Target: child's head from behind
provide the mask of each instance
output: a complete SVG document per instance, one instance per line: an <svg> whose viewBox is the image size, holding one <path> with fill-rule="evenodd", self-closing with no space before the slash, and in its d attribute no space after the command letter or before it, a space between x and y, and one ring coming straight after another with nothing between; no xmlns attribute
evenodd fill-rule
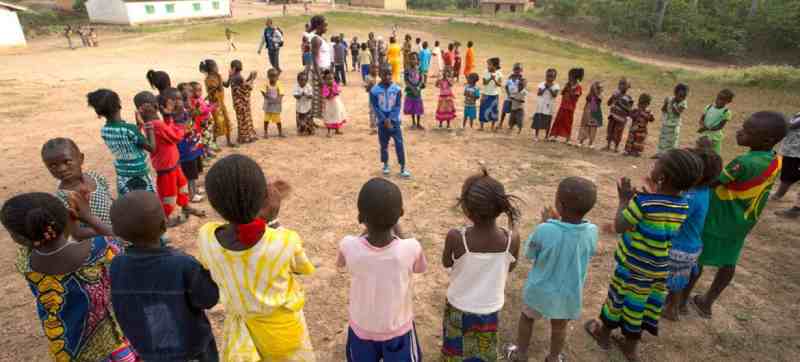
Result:
<svg viewBox="0 0 800 362"><path fill-rule="evenodd" d="M367 49L367 43L363 43L360 45L360 49L363 51L366 51Z"/></svg>
<svg viewBox="0 0 800 362"><path fill-rule="evenodd" d="M202 61L199 66L199 70L201 73L210 74L217 74L219 73L219 69L217 64L216 63L213 59L207 59L203 61Z"/></svg>
<svg viewBox="0 0 800 362"><path fill-rule="evenodd" d="M556 79L557 75L557 71L553 68L549 68L551 69L547 69L545 76L547 84L552 84Z"/></svg>
<svg viewBox="0 0 800 362"><path fill-rule="evenodd" d="M48 140L42 147L41 152L42 160L46 167L53 177L63 182L67 182L81 180L83 174L82 167L84 160L84 156L80 151L74 141L68 138L56 138Z"/></svg>
<svg viewBox="0 0 800 362"><path fill-rule="evenodd" d="M87 94L87 99L88 105L94 109L98 117L103 117L107 119L111 119L118 116L121 109L121 102L118 94L112 90L106 89L99 89Z"/></svg>
<svg viewBox="0 0 800 362"><path fill-rule="evenodd" d="M359 193L357 202L359 223L366 225L370 230L379 231L383 231L388 230L395 226L404 213L403 206L402 194L399 188L395 184L388 180L381 178L373 178L364 184Z"/></svg>
<svg viewBox="0 0 800 362"><path fill-rule="evenodd" d="M462 187L461 194L459 198L458 203L465 215L475 224L484 224L492 222L502 214L506 214L509 220L509 225L515 225L520 216L520 211L515 205L517 198L512 195L506 194L504 185L489 175L487 170L483 169L480 173L467 178Z"/></svg>
<svg viewBox="0 0 800 362"><path fill-rule="evenodd" d="M146 74L147 79L152 88L157 90L161 92L166 89L171 87L171 81L167 72L161 71L148 70Z"/></svg>
<svg viewBox="0 0 800 362"><path fill-rule="evenodd" d="M155 193L142 190L138 190L127 193L113 203L110 213L114 234L138 247L155 247L160 245L160 238L166 231L166 218L160 200Z"/></svg>
<svg viewBox="0 0 800 362"><path fill-rule="evenodd" d="M158 119L159 104L158 100L154 94L148 91L142 91L135 95L133 101L138 113L145 121L149 121L153 120Z"/></svg>
<svg viewBox="0 0 800 362"><path fill-rule="evenodd" d="M591 181L581 177L569 177L562 180L559 185L556 194L555 207L558 214L565 218L579 220L583 218L595 205L597 198L597 186Z"/></svg>
<svg viewBox="0 0 800 362"><path fill-rule="evenodd" d="M501 69L500 66L500 59L496 57L492 57L494 58L489 58L487 61L487 67L490 72L494 72Z"/></svg>
<svg viewBox="0 0 800 362"><path fill-rule="evenodd" d="M239 73L243 70L243 66L241 61L237 59L238 60L235 60L231 61L230 66L231 71L238 74Z"/></svg>
<svg viewBox="0 0 800 362"><path fill-rule="evenodd" d="M396 43L396 38L393 36L392 35L389 39L389 43L392 44Z"/></svg>
<svg viewBox="0 0 800 362"><path fill-rule="evenodd" d="M703 161L693 153L687 150L681 149L673 149L660 155L652 168L649 178L654 184L656 189L650 191L656 193L676 194L689 189L694 186L703 175Z"/></svg>
<svg viewBox="0 0 800 362"><path fill-rule="evenodd" d="M470 73L466 78L468 82L471 86L475 86L479 80L480 76L476 73Z"/></svg>
<svg viewBox="0 0 800 362"><path fill-rule="evenodd" d="M624 94L631 88L631 84L629 80L624 77L619 80L618 87L618 89L620 93Z"/></svg>
<svg viewBox="0 0 800 362"><path fill-rule="evenodd" d="M448 46L448 50L453 51L455 47L455 44L453 43L449 43Z"/></svg>
<svg viewBox="0 0 800 362"><path fill-rule="evenodd" d="M205 182L208 198L211 205L224 219L233 224L247 224L252 222L262 208L267 196L267 182L264 174L259 165L252 159L244 155L234 154L226 157L216 162L207 173Z"/></svg>
<svg viewBox="0 0 800 362"><path fill-rule="evenodd" d="M582 81L584 76L584 69L582 68L571 68L568 73L569 81L574 83L578 83Z"/></svg>
<svg viewBox="0 0 800 362"><path fill-rule="evenodd" d="M468 48L472 48L474 45L474 44L471 40L467 42L467 46Z"/></svg>
<svg viewBox="0 0 800 362"><path fill-rule="evenodd" d="M733 91L729 89L724 89L719 92L715 101L715 106L718 108L722 108L726 106L733 101L735 95Z"/></svg>
<svg viewBox="0 0 800 362"><path fill-rule="evenodd" d="M422 48L424 49L428 49L429 45L427 41L423 41L425 42L422 42Z"/></svg>
<svg viewBox="0 0 800 362"><path fill-rule="evenodd" d="M652 96L651 96L647 93L643 93L639 96L638 103L638 108L641 110L646 110L650 105L652 101Z"/></svg>
<svg viewBox="0 0 800 362"><path fill-rule="evenodd" d="M272 68L267 71L267 77L271 84L275 84L278 81L280 73L279 73L277 69Z"/></svg>
<svg viewBox="0 0 800 362"><path fill-rule="evenodd" d="M693 153L703 162L703 170L701 178L696 183L695 187L708 187L719 178L719 176L722 171L722 158L711 148L710 144L702 148L696 148L689 150Z"/></svg>
<svg viewBox="0 0 800 362"><path fill-rule="evenodd" d="M681 83L679 83L674 89L674 93L675 101L680 102L686 99L689 89L688 85Z"/></svg>
<svg viewBox="0 0 800 362"><path fill-rule="evenodd" d="M297 78L298 85L301 87L303 87L307 84L308 80L308 77L306 72L302 71L298 73Z"/></svg>
<svg viewBox="0 0 800 362"><path fill-rule="evenodd" d="M748 147L753 150L764 151L770 150L785 137L788 130L788 123L785 116L781 113L772 111L761 111L753 114L745 121L741 129L737 131L736 136L737 144L741 146Z"/></svg>
<svg viewBox="0 0 800 362"><path fill-rule="evenodd" d="M37 248L48 244L60 238L68 231L68 211L60 200L49 193L34 192L17 195L7 200L0 211L0 220L14 241L23 246Z"/></svg>
<svg viewBox="0 0 800 362"><path fill-rule="evenodd" d="M435 47L439 47L440 45L440 41L436 40L435 42L434 40L434 45Z"/></svg>

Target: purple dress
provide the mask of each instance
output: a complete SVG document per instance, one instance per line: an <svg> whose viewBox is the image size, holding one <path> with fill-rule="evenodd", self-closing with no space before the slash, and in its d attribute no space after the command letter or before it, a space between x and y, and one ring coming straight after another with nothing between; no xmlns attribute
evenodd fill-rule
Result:
<svg viewBox="0 0 800 362"><path fill-rule="evenodd" d="M424 89L423 79L417 69L409 69L404 72L405 85L406 83L405 91L404 114L409 115L414 115L419 116L424 114L424 108L421 93L423 87Z"/></svg>

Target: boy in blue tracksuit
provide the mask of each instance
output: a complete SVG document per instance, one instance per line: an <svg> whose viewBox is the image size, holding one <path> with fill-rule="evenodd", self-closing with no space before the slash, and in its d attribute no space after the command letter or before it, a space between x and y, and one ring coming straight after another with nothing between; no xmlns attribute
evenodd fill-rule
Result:
<svg viewBox="0 0 800 362"><path fill-rule="evenodd" d="M380 155L384 174L390 174L390 168L388 162L388 144L390 139L394 139L395 148L398 160L401 167L400 177L411 177L410 173L406 168L404 149L400 116L401 109L402 89L396 84L392 83L392 72L391 67L387 65L381 65L379 74L381 81L372 88L370 92L370 104L376 116L380 148Z"/></svg>

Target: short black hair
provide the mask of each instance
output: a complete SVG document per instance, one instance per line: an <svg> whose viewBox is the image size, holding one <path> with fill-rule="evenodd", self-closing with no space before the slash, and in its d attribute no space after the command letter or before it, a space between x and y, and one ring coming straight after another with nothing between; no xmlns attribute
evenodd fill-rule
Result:
<svg viewBox="0 0 800 362"><path fill-rule="evenodd" d="M501 67L500 58L494 57L488 59L488 63L493 65L495 68L500 69L501 69Z"/></svg>
<svg viewBox="0 0 800 362"><path fill-rule="evenodd" d="M164 71L156 71L151 69L146 72L146 77L149 83L152 87L160 92L162 92L166 89L171 87L171 80L169 75Z"/></svg>
<svg viewBox="0 0 800 362"><path fill-rule="evenodd" d="M674 93L683 92L688 94L689 88L689 86L683 83L680 83L676 85L674 89Z"/></svg>
<svg viewBox="0 0 800 362"><path fill-rule="evenodd" d="M403 205L402 194L398 186L387 179L376 177L366 182L362 187L359 193L357 204L359 215L359 222L374 228L382 230L388 230L395 226L403 213Z"/></svg>
<svg viewBox="0 0 800 362"><path fill-rule="evenodd" d="M134 96L133 101L136 108L138 108L146 104L158 105L158 100L152 92L148 91L141 91Z"/></svg>
<svg viewBox="0 0 800 362"><path fill-rule="evenodd" d="M490 176L484 167L481 172L466 179L462 187L461 194L458 200L458 204L462 209L465 215L474 221L478 220L483 221L494 219L503 213L507 215L510 224L515 225L519 219L521 214L516 204L519 200L517 197L507 194L502 183Z"/></svg>
<svg viewBox="0 0 800 362"><path fill-rule="evenodd" d="M49 193L34 192L17 195L7 200L0 211L0 221L7 230L32 242L41 242L45 244L61 236L66 230L68 223L68 212L61 200Z"/></svg>
<svg viewBox="0 0 800 362"><path fill-rule="evenodd" d="M703 170L702 175L698 180L695 186L700 187L706 187L710 185L719 178L722 171L722 159L712 148L696 148L689 150L693 153L703 162Z"/></svg>
<svg viewBox="0 0 800 362"><path fill-rule="evenodd" d="M107 118L111 118L118 112L121 110L121 103L119 95L115 92L109 89L98 89L87 94L87 99L88 105L94 109L97 115Z"/></svg>
<svg viewBox="0 0 800 362"><path fill-rule="evenodd" d="M423 41L422 44L423 49L427 49L429 45L427 41Z"/></svg>
<svg viewBox="0 0 800 362"><path fill-rule="evenodd" d="M315 15L310 19L309 24L309 31L313 31L317 30L317 27L321 25L325 22L325 17L322 15Z"/></svg>
<svg viewBox="0 0 800 362"><path fill-rule="evenodd" d="M469 83L475 83L479 81L480 77L478 74L473 72L473 73L468 74L466 78Z"/></svg>
<svg viewBox="0 0 800 362"><path fill-rule="evenodd" d="M45 153L55 150L60 150L65 148L69 148L73 150L76 154L80 154L80 150L76 143L70 138L65 138L59 137L48 140L44 143L42 147L41 152L42 157L44 157Z"/></svg>
<svg viewBox="0 0 800 362"><path fill-rule="evenodd" d="M597 198L597 188L594 182L582 177L567 177L560 182L557 191L557 196L562 205L565 209L582 217L588 213L595 205Z"/></svg>
<svg viewBox="0 0 800 362"><path fill-rule="evenodd" d="M203 73L209 74L214 73L218 73L219 69L216 63L213 59L206 59L202 61L201 62L199 66L199 71Z"/></svg>
<svg viewBox="0 0 800 362"><path fill-rule="evenodd" d="M584 77L585 72L583 68L571 68L568 73L568 77L571 79L575 79L579 81L582 81Z"/></svg>
<svg viewBox="0 0 800 362"><path fill-rule="evenodd" d="M161 108L165 107L167 100L171 99L176 100L182 98L180 91L176 88L166 88L158 97L158 103Z"/></svg>
<svg viewBox="0 0 800 362"><path fill-rule="evenodd" d="M232 69L238 72L241 72L243 68L243 65L241 61L237 59L231 61L230 66Z"/></svg>
<svg viewBox="0 0 800 362"><path fill-rule="evenodd" d="M732 90L725 88L727 89L724 89L719 92L719 96L721 96L730 101L733 101L735 94Z"/></svg>
<svg viewBox="0 0 800 362"><path fill-rule="evenodd" d="M760 111L751 115L750 118L756 122L759 129L759 134L763 139L763 145L771 149L773 147L784 139L788 131L788 122L786 117L783 113L772 111Z"/></svg>
<svg viewBox="0 0 800 362"><path fill-rule="evenodd" d="M647 93L642 93L639 97L638 103L650 105L652 101L652 96Z"/></svg>
<svg viewBox="0 0 800 362"><path fill-rule="evenodd" d="M252 159L246 156L238 154L234 154L225 157L215 163L208 172L205 179L206 188L210 204L224 219L235 224L246 224L252 222L259 212L266 199L267 193L267 183L266 178L260 166Z"/></svg>
<svg viewBox="0 0 800 362"><path fill-rule="evenodd" d="M704 164L700 157L696 156L694 153L684 149L672 149L660 155L658 160L661 164L668 183L675 189L681 191L685 191L695 186L702 177Z"/></svg>
<svg viewBox="0 0 800 362"><path fill-rule="evenodd" d="M470 47L471 48L474 44L471 40L467 42L467 47Z"/></svg>
<svg viewBox="0 0 800 362"><path fill-rule="evenodd" d="M160 236L163 234L166 221L164 211L160 201L156 194L150 191L138 190L127 193L113 203L110 212L110 216L114 234L125 240L135 244L151 244L159 241Z"/></svg>

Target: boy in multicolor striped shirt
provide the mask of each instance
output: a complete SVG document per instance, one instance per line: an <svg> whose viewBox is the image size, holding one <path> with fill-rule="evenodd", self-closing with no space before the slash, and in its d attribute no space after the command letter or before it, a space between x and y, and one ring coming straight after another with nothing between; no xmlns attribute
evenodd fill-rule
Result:
<svg viewBox="0 0 800 362"><path fill-rule="evenodd" d="M785 137L789 125L783 114L776 112L763 111L753 114L736 134L737 145L749 147L750 151L736 158L726 166L716 183L712 187L708 213L702 235L703 251L699 258L702 274L702 266L713 266L718 268L714 281L705 294L692 297L690 303L702 318L711 318L713 304L728 285L732 281L745 239L757 222L769 198L769 194L781 168L781 158L776 156L772 148ZM700 276L699 272L689 284L687 295Z"/></svg>
<svg viewBox="0 0 800 362"><path fill-rule="evenodd" d="M590 320L585 325L585 329L601 348L608 349L612 331L620 327L624 340L615 339L628 361L639 361L637 347L643 329L658 336L658 323L667 292L666 279L669 273L671 240L677 234L687 215L689 208L688 202L681 194L696 184L703 172L703 161L687 150L674 149L661 154L646 181L646 193L636 193L628 178L623 177L618 185L619 209L615 222L615 231L621 235L615 255L616 267L612 276L607 297L598 320Z"/></svg>

